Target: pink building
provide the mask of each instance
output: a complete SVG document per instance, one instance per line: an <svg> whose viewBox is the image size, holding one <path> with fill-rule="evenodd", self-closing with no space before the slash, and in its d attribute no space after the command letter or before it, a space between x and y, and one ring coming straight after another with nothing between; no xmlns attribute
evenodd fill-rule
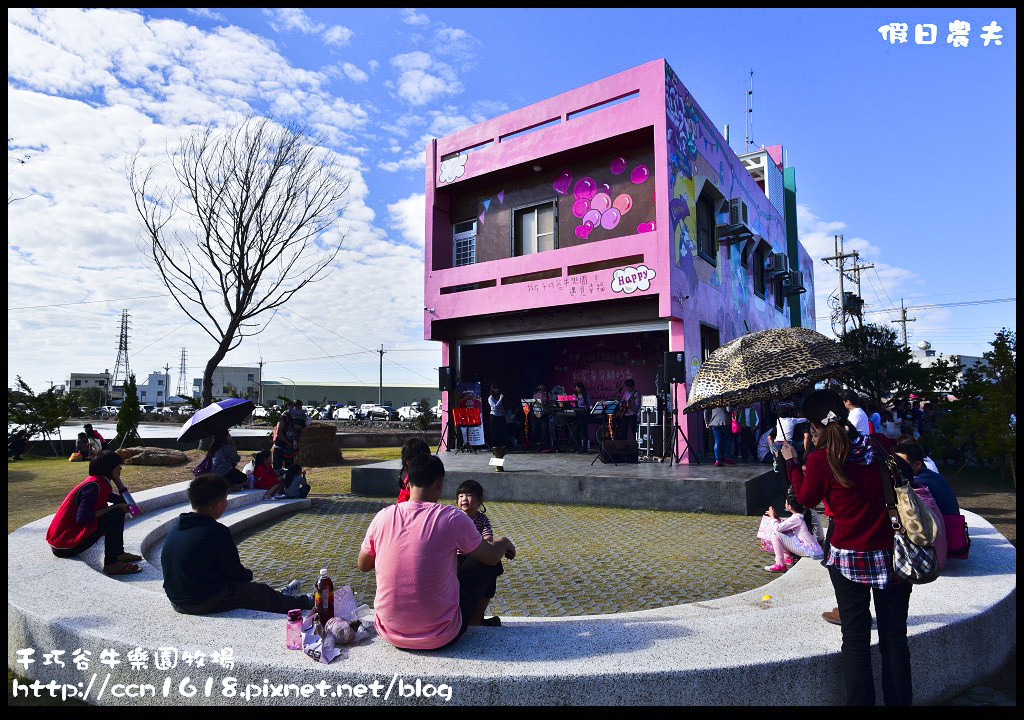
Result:
<svg viewBox="0 0 1024 720"><path fill-rule="evenodd" d="M795 177L779 146L738 157L665 61L657 60L430 142L427 150L424 338L442 342L444 362L459 381L498 382L508 398L529 397L538 382L571 391L577 380L586 383L592 401L611 398L626 377L633 377L640 393L655 394L666 352L684 353L686 382L671 386L677 408L685 407L686 390L701 362L714 348L748 332L794 324L813 327L812 262L796 238ZM680 414L680 422L694 444L703 431L699 420Z"/></svg>

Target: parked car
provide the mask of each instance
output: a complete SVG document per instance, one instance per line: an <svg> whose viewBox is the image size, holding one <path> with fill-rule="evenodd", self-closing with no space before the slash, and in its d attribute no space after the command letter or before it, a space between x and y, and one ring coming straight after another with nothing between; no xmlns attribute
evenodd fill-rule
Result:
<svg viewBox="0 0 1024 720"><path fill-rule="evenodd" d="M439 400L435 406L431 408L431 414L435 420L440 420L442 416L442 406Z"/></svg>
<svg viewBox="0 0 1024 720"><path fill-rule="evenodd" d="M375 405L367 410L365 418L369 420L379 420L390 421L399 419L399 413L394 407Z"/></svg>
<svg viewBox="0 0 1024 720"><path fill-rule="evenodd" d="M379 407L376 403L365 403L360 405L356 416L363 419L367 418L369 410Z"/></svg>
<svg viewBox="0 0 1024 720"><path fill-rule="evenodd" d="M411 405L409 406L404 406L398 409L398 415L401 420L412 420L419 417L424 413L416 406Z"/></svg>
<svg viewBox="0 0 1024 720"><path fill-rule="evenodd" d="M260 406L256 406L252 413L252 417L257 418L265 418L269 416L269 411L264 407Z"/></svg>
<svg viewBox="0 0 1024 720"><path fill-rule="evenodd" d="M148 414L157 413L157 408L153 405L142 405L140 409L143 413Z"/></svg>
<svg viewBox="0 0 1024 720"><path fill-rule="evenodd" d="M333 420L352 420L357 419L357 412L354 408L347 406L342 406L335 409L333 415Z"/></svg>

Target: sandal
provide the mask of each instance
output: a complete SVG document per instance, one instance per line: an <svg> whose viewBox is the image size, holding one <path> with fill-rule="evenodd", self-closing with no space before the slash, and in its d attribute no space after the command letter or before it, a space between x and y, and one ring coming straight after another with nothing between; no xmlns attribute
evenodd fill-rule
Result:
<svg viewBox="0 0 1024 720"><path fill-rule="evenodd" d="M115 564L109 565L104 567L103 572L109 576L120 575L135 574L141 572L142 568L133 563L124 562L120 562Z"/></svg>
<svg viewBox="0 0 1024 720"><path fill-rule="evenodd" d="M143 559L140 555L124 552L117 557L119 562L129 563L133 563L141 561Z"/></svg>

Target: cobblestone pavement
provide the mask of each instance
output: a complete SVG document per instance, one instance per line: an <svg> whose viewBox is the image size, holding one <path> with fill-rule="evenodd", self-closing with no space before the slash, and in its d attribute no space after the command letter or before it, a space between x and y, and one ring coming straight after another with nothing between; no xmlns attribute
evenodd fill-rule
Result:
<svg viewBox="0 0 1024 720"><path fill-rule="evenodd" d="M518 503L485 503L496 534L509 537L517 545L517 559L503 563L505 569L488 612L526 616L558 616L611 613L669 606L731 595L766 584L774 577L763 569L772 559L756 546L757 517ZM240 557L260 581L281 585L296 577L304 581L303 590L310 591L320 568L327 568L337 587L349 583L362 601L371 604L375 592L374 573L362 574L355 568L360 543L374 514L394 499L351 497L316 498L311 509L239 537Z"/></svg>

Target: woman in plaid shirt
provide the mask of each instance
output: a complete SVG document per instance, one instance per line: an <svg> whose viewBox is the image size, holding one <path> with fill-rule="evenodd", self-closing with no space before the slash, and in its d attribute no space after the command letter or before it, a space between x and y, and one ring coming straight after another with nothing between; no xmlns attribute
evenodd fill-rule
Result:
<svg viewBox="0 0 1024 720"><path fill-rule="evenodd" d="M907 636L907 619L911 585L897 580L892 572L893 532L884 502L881 468L874 439L859 434L847 419L847 411L838 394L827 389L809 394L803 404L804 415L810 422L811 434L816 450L808 454L804 469L798 464L796 450L787 441L782 449L796 497L806 507L814 507L824 499L833 516L826 539L827 565L839 608L843 638L841 656L848 705L875 705L875 695L870 658L871 600L873 595L882 664L882 691L885 705L910 705L912 700L911 672Z"/></svg>

